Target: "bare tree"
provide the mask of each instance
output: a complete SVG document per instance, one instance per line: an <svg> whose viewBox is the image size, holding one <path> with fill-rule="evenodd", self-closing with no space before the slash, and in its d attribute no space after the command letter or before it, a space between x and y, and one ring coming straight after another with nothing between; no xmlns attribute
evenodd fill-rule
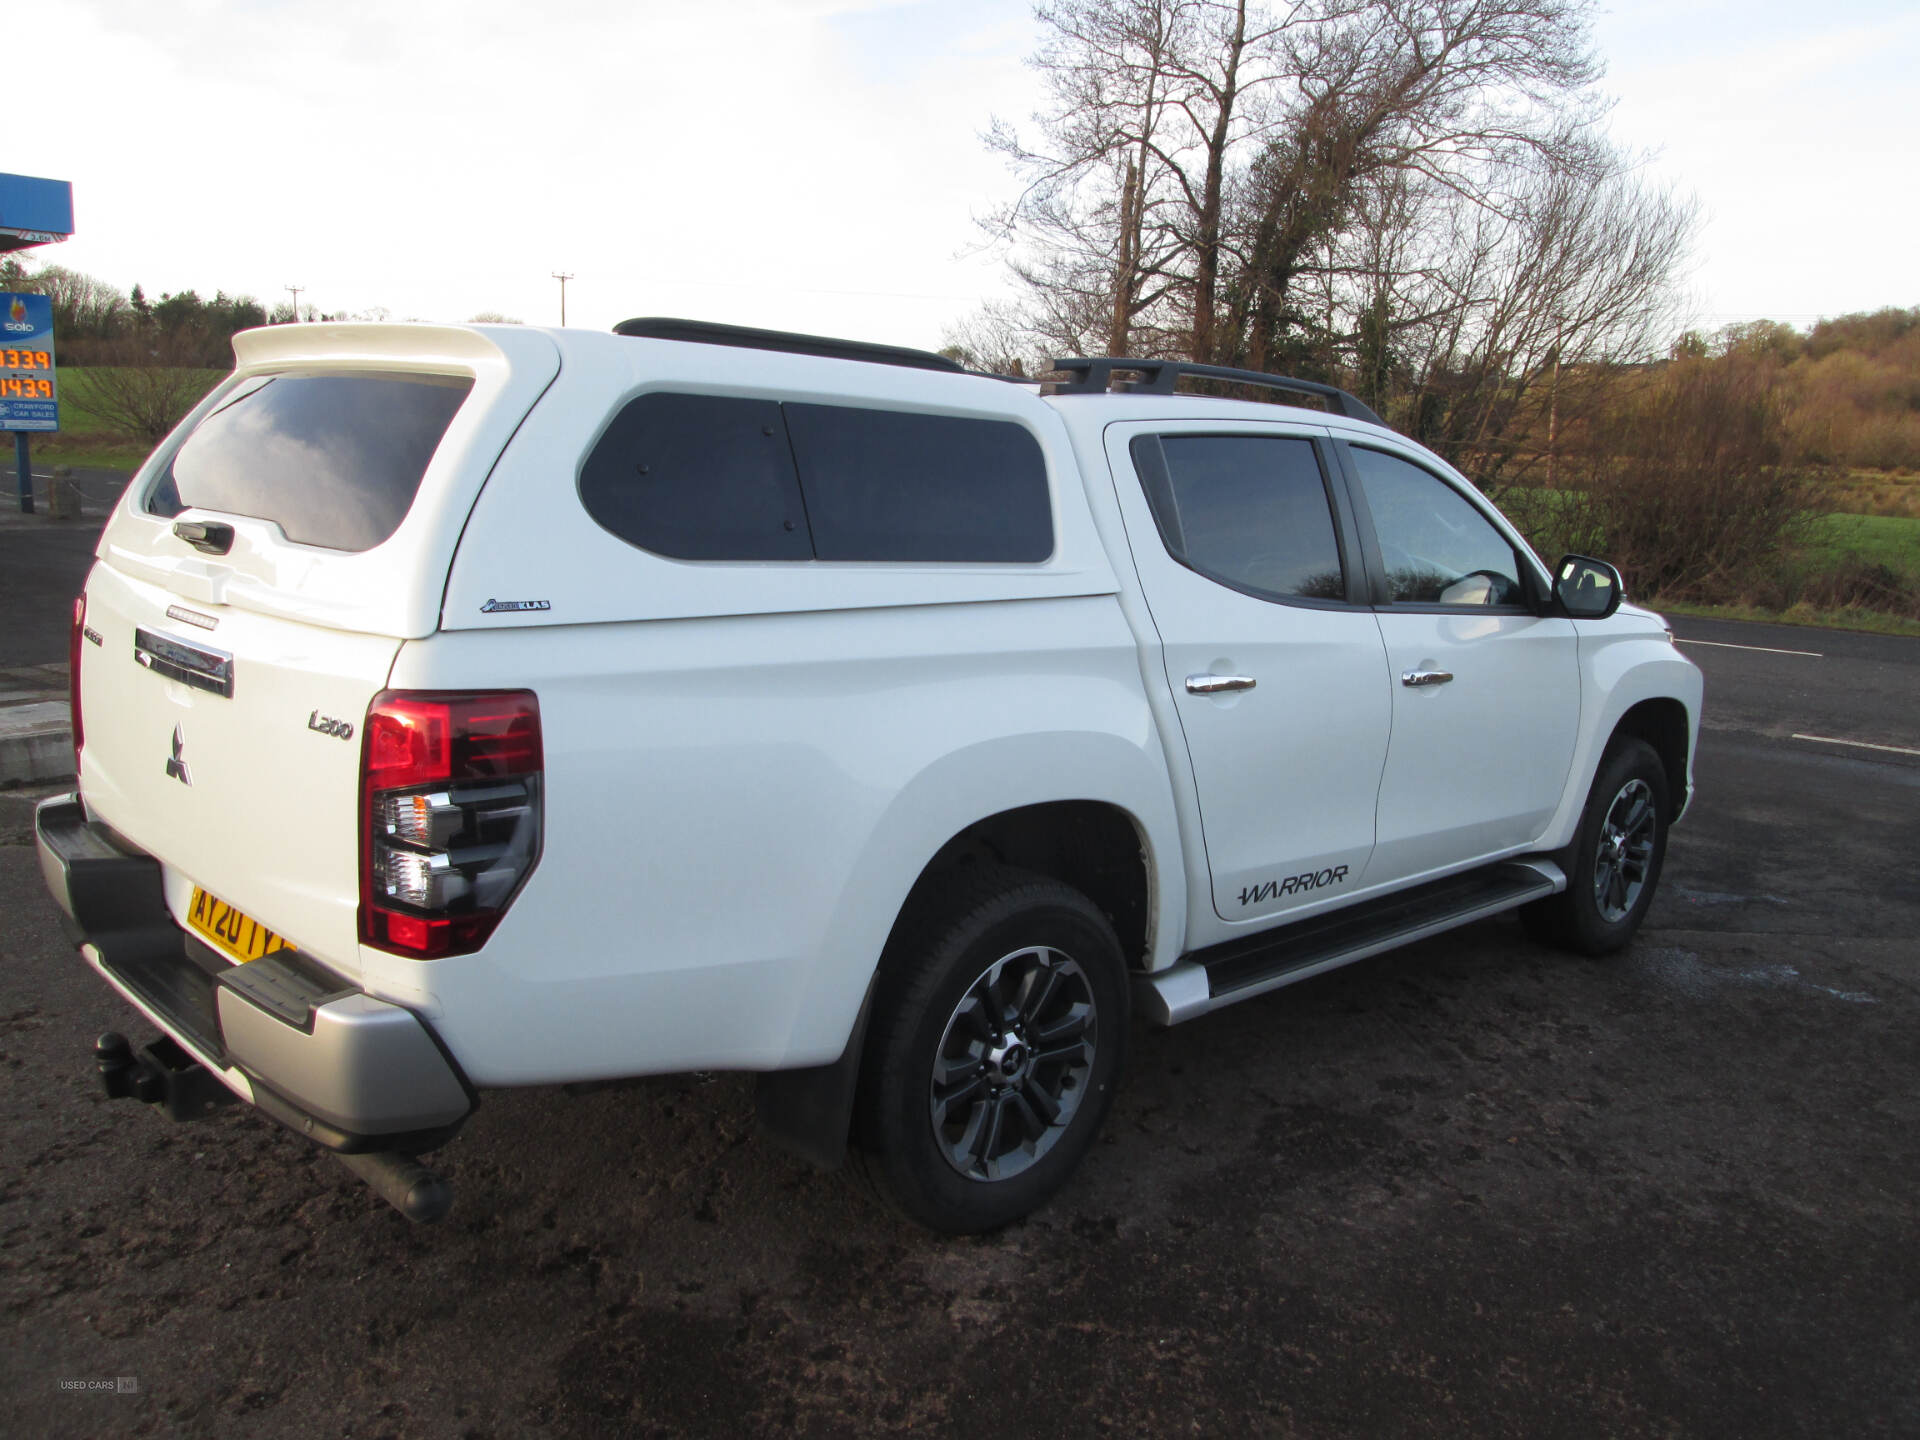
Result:
<svg viewBox="0 0 1920 1440"><path fill-rule="evenodd" d="M1247 349L1266 350L1286 323L1286 291L1306 254L1338 227L1356 184L1389 167L1416 169L1469 189L1462 167L1532 143L1531 111L1590 82L1582 0L1305 0L1275 5L1238 0L1052 0L1035 11L1048 36L1034 62L1047 76L1052 106L1036 118L1042 140L1032 147L998 121L988 137L1021 174L1025 188L992 222L998 236L1018 246L1011 261L1053 327L1089 332L1095 315L1108 313L1107 349L1162 350L1208 361ZM1222 315L1222 289L1238 290Z"/></svg>
<svg viewBox="0 0 1920 1440"><path fill-rule="evenodd" d="M1589 89L1599 70L1586 37L1584 0L1385 0L1322 16L1288 36L1287 59L1291 83L1278 98L1270 136L1248 171L1237 230L1246 238L1229 321L1247 363L1263 367L1288 348L1289 332L1311 328L1293 293L1304 277L1318 296L1326 286L1314 277L1359 223L1368 197L1412 185L1497 214L1512 210L1517 183L1546 156L1562 167L1577 164L1587 149L1585 133L1600 111Z"/></svg>
<svg viewBox="0 0 1920 1440"><path fill-rule="evenodd" d="M1247 101L1280 78L1278 39L1305 10L1291 5L1274 14L1245 0L1050 0L1035 11L1049 34L1035 63L1047 76L1052 105L1037 118L1041 141L1031 146L1010 126L995 121L988 142L1007 156L1025 183L1019 195L988 222L993 234L1017 247L1010 264L1036 300L1034 329L1049 340L1078 340L1081 348L1112 353L1190 353L1213 346L1208 324L1221 267L1225 198L1235 150L1252 134Z"/></svg>
<svg viewBox="0 0 1920 1440"><path fill-rule="evenodd" d="M1036 302L1028 323L1043 340L1066 350L1124 349L1131 340L1134 316L1160 299L1153 286L1171 251L1157 216L1164 165L1159 157L1167 109L1166 55L1190 5L1180 0L1060 0L1040 6L1035 14L1051 32L1034 64L1046 74L1053 106L1041 120L1045 148L1031 150L1011 127L995 120L987 143L1007 156L1025 183L1018 197L987 222L997 236L1021 245L1010 263Z"/></svg>
<svg viewBox="0 0 1920 1440"><path fill-rule="evenodd" d="M989 302L973 315L946 328L940 353L972 369L1023 379L1044 372L1049 357L1041 354L1034 348L1032 332L1023 315L1007 302Z"/></svg>
<svg viewBox="0 0 1920 1440"><path fill-rule="evenodd" d="M46 264L22 279L26 289L48 296L52 303L55 334L62 337L101 339L111 338L126 329L131 315L126 294L117 288L92 276L53 264Z"/></svg>
<svg viewBox="0 0 1920 1440"><path fill-rule="evenodd" d="M1517 459L1523 474L1536 459L1551 458L1562 392L1602 381L1613 368L1661 355L1675 324L1674 285L1692 242L1698 216L1692 203L1642 180L1630 157L1590 143L1574 165L1546 156L1517 181L1505 211L1452 206L1449 224L1432 232L1446 241L1429 252L1412 306L1429 324L1409 327L1406 421L1413 432L1486 480L1498 480ZM1536 435L1545 428L1545 453L1517 454L1514 437L1523 430Z"/></svg>
<svg viewBox="0 0 1920 1440"><path fill-rule="evenodd" d="M1048 36L1037 58L1052 98L1031 147L1000 123L989 137L1020 173L1025 188L992 222L1026 295L1018 310L992 319L1003 348L1183 357L1342 381L1454 454L1496 470L1515 453L1508 434L1545 387L1551 424L1561 383L1652 352L1694 227L1690 206L1637 180L1634 162L1604 140L1587 0L1053 0L1036 10Z"/></svg>
<svg viewBox="0 0 1920 1440"><path fill-rule="evenodd" d="M152 445L165 437L223 375L219 371L196 367L198 356L197 337L157 335L116 340L86 372L91 384L90 407L110 429L132 440Z"/></svg>

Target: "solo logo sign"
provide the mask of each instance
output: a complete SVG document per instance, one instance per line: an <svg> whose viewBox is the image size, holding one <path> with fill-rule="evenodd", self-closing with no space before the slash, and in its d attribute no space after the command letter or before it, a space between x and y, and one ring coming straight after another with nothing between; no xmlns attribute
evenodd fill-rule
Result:
<svg viewBox="0 0 1920 1440"><path fill-rule="evenodd" d="M59 430L57 380L50 296L0 291L0 430L27 432L49 432Z"/></svg>

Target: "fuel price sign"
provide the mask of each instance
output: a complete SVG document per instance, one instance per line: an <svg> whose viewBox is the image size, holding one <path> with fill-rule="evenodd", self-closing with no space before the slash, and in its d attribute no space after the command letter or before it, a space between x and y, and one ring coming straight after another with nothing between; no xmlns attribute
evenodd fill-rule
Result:
<svg viewBox="0 0 1920 1440"><path fill-rule="evenodd" d="M58 431L57 372L55 366L51 298L43 295L0 292L0 431L33 432Z"/></svg>

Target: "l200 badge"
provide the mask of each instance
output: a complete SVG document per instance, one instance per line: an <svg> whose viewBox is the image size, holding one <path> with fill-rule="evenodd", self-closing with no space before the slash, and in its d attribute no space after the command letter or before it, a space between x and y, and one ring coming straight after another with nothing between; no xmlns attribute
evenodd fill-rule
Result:
<svg viewBox="0 0 1920 1440"><path fill-rule="evenodd" d="M310 730L342 740L350 740L354 732L354 726L346 721L322 715L315 709L310 714L307 726Z"/></svg>

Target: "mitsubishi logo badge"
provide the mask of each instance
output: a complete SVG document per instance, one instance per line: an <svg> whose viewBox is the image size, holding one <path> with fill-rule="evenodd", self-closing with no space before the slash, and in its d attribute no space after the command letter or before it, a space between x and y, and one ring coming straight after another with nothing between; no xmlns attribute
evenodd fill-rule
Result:
<svg viewBox="0 0 1920 1440"><path fill-rule="evenodd" d="M191 786L192 782L190 771L183 758L184 736L180 726L176 725L173 730L171 747L172 753L165 766L165 772L168 777L179 780L182 784Z"/></svg>

